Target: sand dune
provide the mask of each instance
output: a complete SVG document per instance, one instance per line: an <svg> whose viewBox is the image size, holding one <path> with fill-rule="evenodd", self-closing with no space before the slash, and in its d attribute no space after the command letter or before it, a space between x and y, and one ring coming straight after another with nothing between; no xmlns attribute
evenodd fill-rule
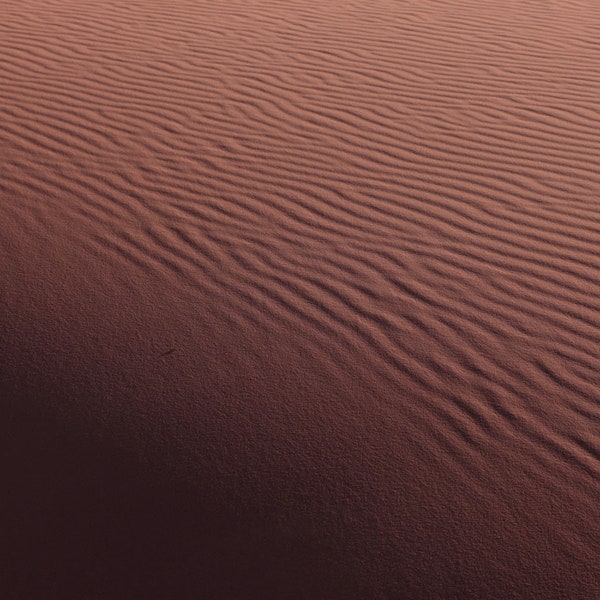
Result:
<svg viewBox="0 0 600 600"><path fill-rule="evenodd" d="M0 25L0 268L2 455L0 596L11 599L216 599L365 600L473 598L600 598L600 5L593 1L192 0L80 1L4 0Z"/></svg>

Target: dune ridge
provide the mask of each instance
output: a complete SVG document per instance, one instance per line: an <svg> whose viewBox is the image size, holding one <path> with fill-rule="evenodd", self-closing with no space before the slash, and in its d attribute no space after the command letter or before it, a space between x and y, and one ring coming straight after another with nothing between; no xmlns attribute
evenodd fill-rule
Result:
<svg viewBox="0 0 600 600"><path fill-rule="evenodd" d="M1 257L5 283L0 314L6 334L4 391L15 421L28 423L39 406L52 424L66 418L74 432L93 431L101 447L120 447L143 472L164 459L156 481L183 480L199 512L222 515L223 523L204 541L193 509L174 525L164 552L147 560L166 569L162 575L118 572L110 597L159 597L178 578L180 597L253 598L276 591L284 598L451 598L455 597L592 598L600 596L600 484L600 227L599 8L594 2L433 2L317 0L76 2L6 0L0 29ZM76 597L88 584L101 599L109 576L82 574L74 584L61 561L37 581L58 580L56 595L44 596L23 575L28 560L45 569L12 529L17 556L7 586L9 597ZM180 560L192 566L182 573L173 566L177 535L192 522L188 553ZM403 486L426 496L428 511L402 512ZM219 578L193 560L213 551L232 571ZM244 502L266 511L255 529L239 517ZM60 533L48 534L47 546L72 558ZM55 383L52 392L30 374L33 366ZM283 510L284 532L269 519ZM247 558L259 537L262 558ZM283 499L275 491L280 484L295 490ZM200 492L207 478L219 492ZM101 525L90 534L89 559ZM98 480L114 484L109 467ZM142 543L131 552L144 564ZM86 499L70 508L85 515ZM276 555L288 542L296 553ZM144 516L135 535L150 527ZM40 342L22 341L36 330ZM285 435L303 439L287 447ZM60 351L68 342L82 352Z"/></svg>

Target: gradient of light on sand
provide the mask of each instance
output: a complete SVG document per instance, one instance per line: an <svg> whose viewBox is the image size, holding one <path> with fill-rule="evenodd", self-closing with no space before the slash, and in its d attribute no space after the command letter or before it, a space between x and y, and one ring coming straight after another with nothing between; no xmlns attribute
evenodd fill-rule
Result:
<svg viewBox="0 0 600 600"><path fill-rule="evenodd" d="M61 599L367 600L520 598L593 600L600 597L600 8L596 1L401 0L3 0L0 17L0 404L1 412L0 596L14 600Z"/></svg>

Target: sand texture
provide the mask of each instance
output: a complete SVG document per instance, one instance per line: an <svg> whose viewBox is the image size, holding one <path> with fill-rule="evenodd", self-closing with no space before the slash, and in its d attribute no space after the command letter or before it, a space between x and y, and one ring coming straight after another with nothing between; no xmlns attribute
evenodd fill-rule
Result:
<svg viewBox="0 0 600 600"><path fill-rule="evenodd" d="M600 2L593 0L4 0L0 1L0 598L7 600L496 600L597 600L600 596Z"/></svg>

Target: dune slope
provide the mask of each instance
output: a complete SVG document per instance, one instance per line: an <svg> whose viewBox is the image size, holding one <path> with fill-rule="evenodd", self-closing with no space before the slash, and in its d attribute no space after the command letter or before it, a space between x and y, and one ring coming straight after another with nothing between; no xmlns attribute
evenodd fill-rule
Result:
<svg viewBox="0 0 600 600"><path fill-rule="evenodd" d="M600 325L600 5L590 0L534 2L455 0L171 0L4 0L0 22L0 369L1 444L0 596L11 599L58 599L371 600L472 598L591 599L600 597Z"/></svg>

